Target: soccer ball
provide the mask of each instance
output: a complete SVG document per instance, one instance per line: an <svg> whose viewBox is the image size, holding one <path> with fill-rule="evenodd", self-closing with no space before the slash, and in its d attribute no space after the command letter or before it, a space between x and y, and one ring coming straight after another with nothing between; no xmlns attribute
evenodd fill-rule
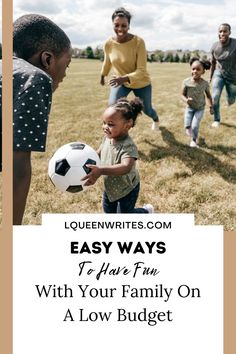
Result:
<svg viewBox="0 0 236 354"><path fill-rule="evenodd" d="M98 165L100 161L99 157L95 150L87 144L79 142L73 142L68 144L64 145L57 150L52 157L49 162L48 169L48 174L51 180L55 187L64 192L66 191L69 192L74 193L82 191L87 188L84 184L87 181L81 181L81 179L87 175L91 170L85 165L89 164Z"/></svg>

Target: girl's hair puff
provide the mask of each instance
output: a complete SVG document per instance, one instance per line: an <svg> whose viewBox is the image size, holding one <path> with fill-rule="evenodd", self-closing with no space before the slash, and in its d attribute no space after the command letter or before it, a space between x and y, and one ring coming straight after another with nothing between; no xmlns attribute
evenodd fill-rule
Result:
<svg viewBox="0 0 236 354"><path fill-rule="evenodd" d="M128 120L132 119L133 123L133 127L135 125L137 117L142 111L144 107L143 105L143 101L139 98L137 98L137 97L130 101L125 97L118 99L116 103L111 106L117 111L121 112L123 118L128 121Z"/></svg>
<svg viewBox="0 0 236 354"><path fill-rule="evenodd" d="M130 23L131 17L132 17L129 11L128 11L123 7L119 7L121 8L117 8L112 15L112 20L113 22L115 18L118 17L123 17L127 18L129 25Z"/></svg>
<svg viewBox="0 0 236 354"><path fill-rule="evenodd" d="M189 62L190 66L192 66L192 64L196 61L197 61L202 65L205 70L209 70L211 66L211 62L209 60L201 59L198 57L192 57Z"/></svg>

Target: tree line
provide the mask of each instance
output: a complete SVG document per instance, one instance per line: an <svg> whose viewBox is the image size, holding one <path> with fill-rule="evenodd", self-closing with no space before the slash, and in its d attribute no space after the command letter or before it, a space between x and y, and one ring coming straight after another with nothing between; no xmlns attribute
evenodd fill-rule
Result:
<svg viewBox="0 0 236 354"><path fill-rule="evenodd" d="M147 58L148 62L159 62L164 63L162 62L175 63L188 63L191 57L196 56L200 58L207 59L208 56L206 52L200 50L190 51L184 51L180 49L175 51L166 51L158 50L147 53ZM72 51L72 58L81 58L103 60L104 56L103 50L101 46L97 46L94 50L91 46L87 46L85 49L73 48ZM0 59L2 59L2 45L0 42Z"/></svg>
<svg viewBox="0 0 236 354"><path fill-rule="evenodd" d="M198 50L190 51L188 50L184 51L180 49L178 50L174 50L166 51L158 50L150 52L147 52L147 58L148 62L158 62L162 63L166 62L171 63L188 63L191 57L196 56L200 58L207 59L208 55L205 51ZM102 61L104 57L104 53L102 47L98 45L94 50L91 46L87 46L85 49L73 48L72 57L76 58L97 59Z"/></svg>

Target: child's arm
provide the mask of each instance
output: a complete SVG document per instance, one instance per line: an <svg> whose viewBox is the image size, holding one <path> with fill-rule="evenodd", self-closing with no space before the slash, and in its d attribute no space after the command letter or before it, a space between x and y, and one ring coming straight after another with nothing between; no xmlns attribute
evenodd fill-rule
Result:
<svg viewBox="0 0 236 354"><path fill-rule="evenodd" d="M28 193L30 185L31 175L31 151L14 151L13 154L13 225L19 225L21 224L25 208Z"/></svg>
<svg viewBox="0 0 236 354"><path fill-rule="evenodd" d="M182 93L181 97L182 101L188 105L191 104L192 100L192 98L187 96L187 91L185 86L183 85L182 89Z"/></svg>
<svg viewBox="0 0 236 354"><path fill-rule="evenodd" d="M135 158L130 157L126 157L118 164L110 166L105 166L89 165L91 164L85 165L92 170L91 171L91 172L81 180L86 180L85 186L92 185L93 185L96 181L101 175L114 176L119 176L127 174L131 169L135 162Z"/></svg>
<svg viewBox="0 0 236 354"><path fill-rule="evenodd" d="M209 87L205 90L205 92L209 106L210 111L210 115L211 114L215 113L213 111L213 102Z"/></svg>

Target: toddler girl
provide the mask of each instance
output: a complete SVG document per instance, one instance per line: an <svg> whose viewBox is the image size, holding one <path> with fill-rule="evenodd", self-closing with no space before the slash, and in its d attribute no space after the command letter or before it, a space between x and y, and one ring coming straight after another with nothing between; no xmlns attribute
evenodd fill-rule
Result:
<svg viewBox="0 0 236 354"><path fill-rule="evenodd" d="M202 60L196 57L190 58L190 63L192 76L188 78L183 81L182 93L182 97L183 101L187 104L185 111L184 123L186 132L187 135L191 137L190 146L193 147L198 147L197 143L197 139L199 130L200 122L203 116L205 107L205 94L207 98L210 106L210 113L213 114L213 110L212 106L213 104L209 86L208 82L204 80L201 76L206 72L204 71L210 69L211 63L207 60Z"/></svg>
<svg viewBox="0 0 236 354"><path fill-rule="evenodd" d="M86 185L94 184L101 175L104 175L103 209L105 213L153 213L155 208L150 204L144 205L144 208L134 208L138 197L140 186L140 180L138 171L136 168L136 161L138 157L137 147L127 132L135 125L137 117L141 112L143 108L142 101L138 98L129 101L125 98L120 98L117 102L106 109L102 116L103 122L103 130L105 135L98 152L101 159L101 166L91 165L87 165L92 171L83 179L87 179Z"/></svg>

